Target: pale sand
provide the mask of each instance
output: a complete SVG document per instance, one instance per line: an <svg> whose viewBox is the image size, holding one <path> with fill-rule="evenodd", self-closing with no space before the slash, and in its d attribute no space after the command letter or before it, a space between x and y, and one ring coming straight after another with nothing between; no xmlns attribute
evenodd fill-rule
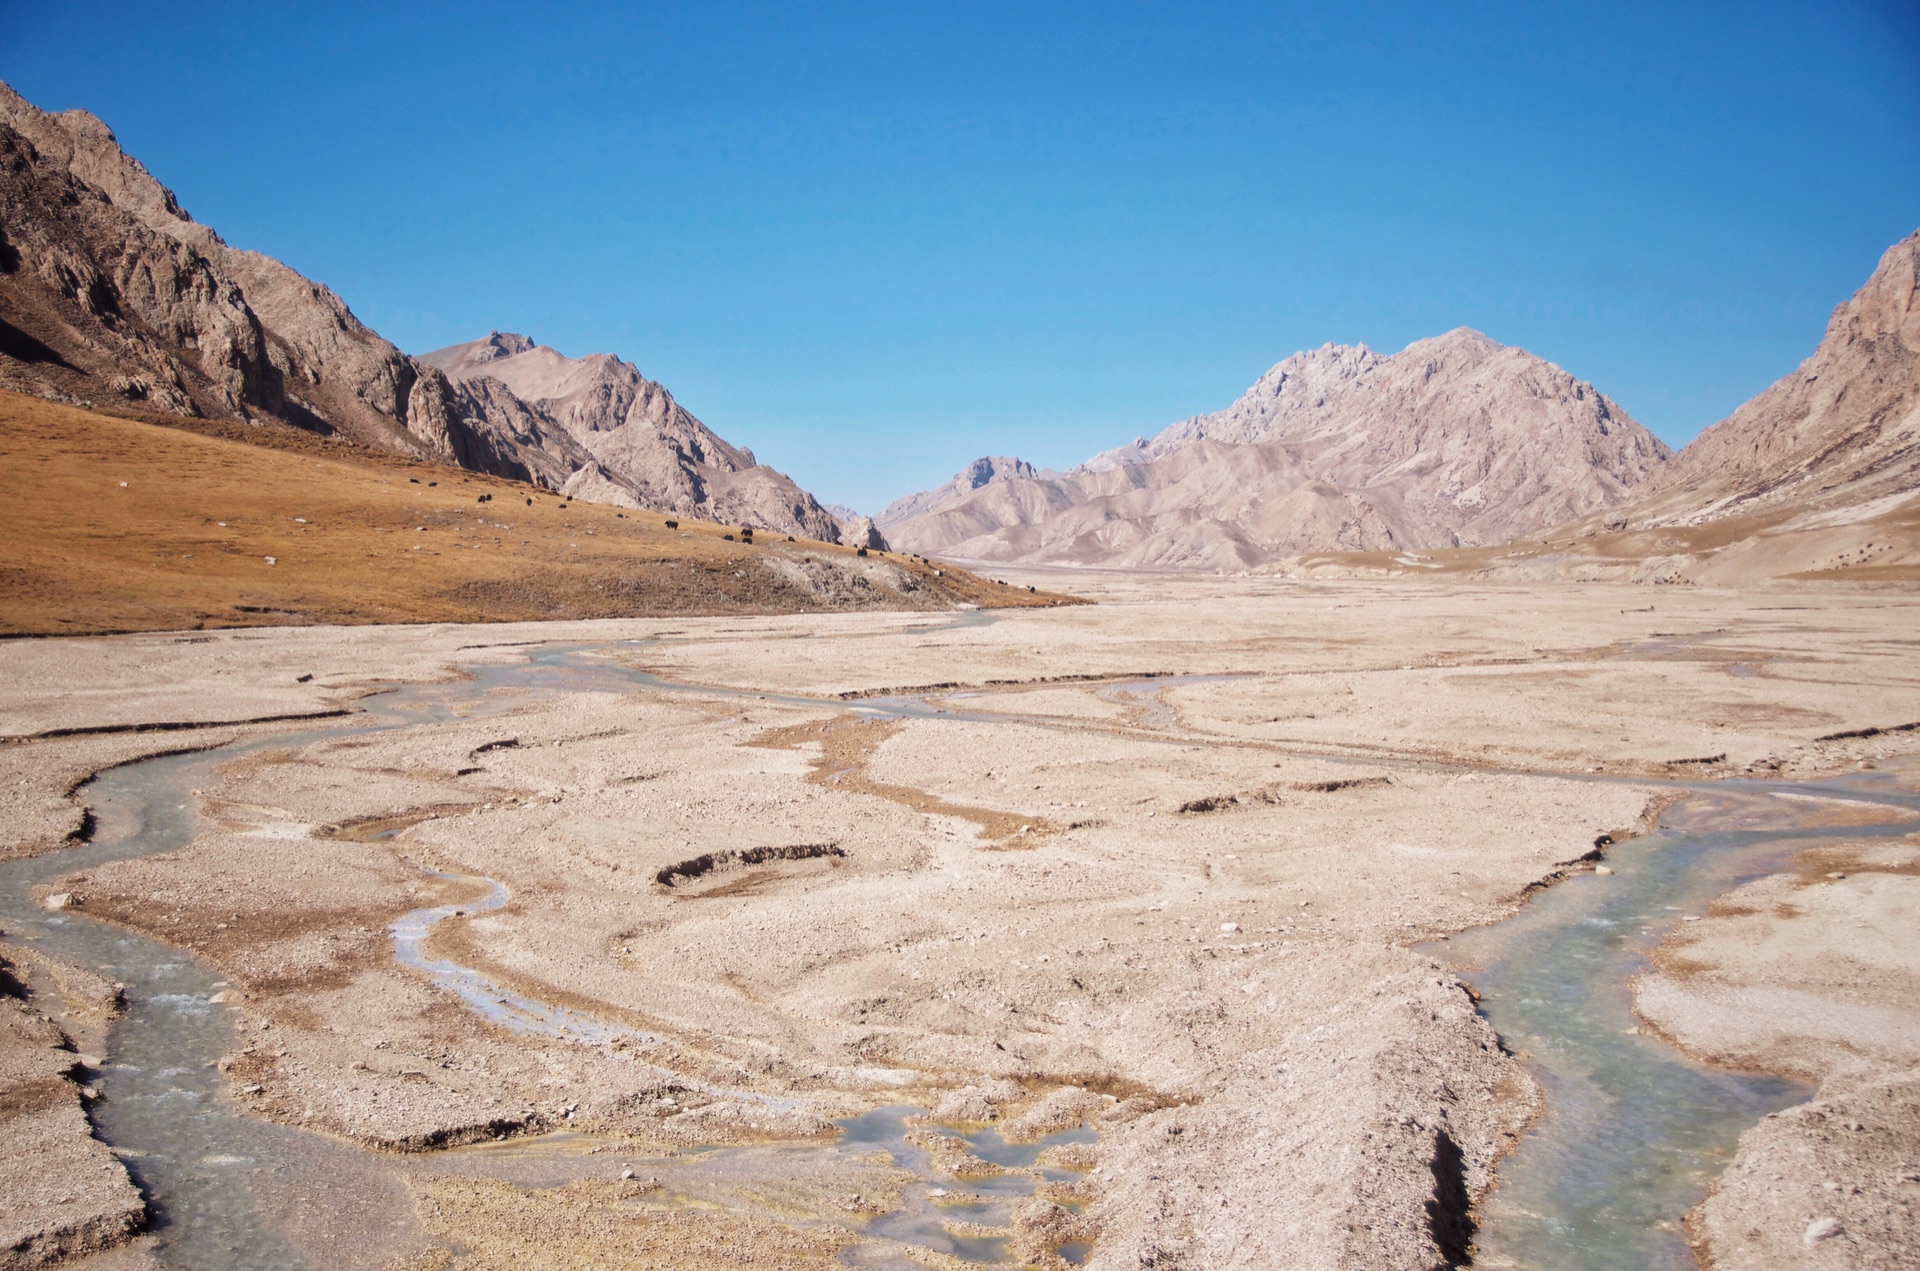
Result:
<svg viewBox="0 0 1920 1271"><path fill-rule="evenodd" d="M1008 1119L1049 1096L1101 1128L1087 1214L1098 1234L1090 1266L1430 1267L1458 1236L1457 1196L1482 1192L1498 1156L1533 1113L1536 1093L1449 972L1409 944L1500 917L1608 833L1628 832L1673 776L1823 772L1920 750L1920 733L1816 741L1834 732L1920 720L1919 602L1905 594L1839 589L1739 593L1602 586L1525 589L1046 574L1046 583L1102 602L961 626L923 614L158 635L0 645L0 725L16 736L74 727L244 720L345 707L375 682L441 678L454 663L514 660L514 642L661 638L620 655L664 677L770 693L834 695L906 686L1165 672L1238 677L1166 686L1157 706L1093 680L944 691L947 705L1009 719L852 724L838 707L655 692L527 697L515 716L401 730L233 765L203 797L222 824L185 852L105 868L68 883L86 909L192 946L236 984L247 1023L230 1075L262 1113L394 1148L563 1124L666 1144L822 1134L827 1119L883 1102L941 1102ZM391 958L385 926L408 908L481 894L426 877L410 860L506 883L507 909L441 925L431 946L513 986L661 1038L659 1046L598 1050L500 1031ZM46 849L73 825L65 794L81 768L181 742L159 733L10 745L5 853ZM480 1243L501 1258L533 1235L590 1251L614 1199L579 1191L503 1196L420 1184L428 1231L520 1215ZM845 854L723 870L669 891L655 873L704 853L829 843ZM309 827L438 810L383 842L311 836ZM764 1240L803 1261L826 1255L837 1239L808 1232Z"/></svg>

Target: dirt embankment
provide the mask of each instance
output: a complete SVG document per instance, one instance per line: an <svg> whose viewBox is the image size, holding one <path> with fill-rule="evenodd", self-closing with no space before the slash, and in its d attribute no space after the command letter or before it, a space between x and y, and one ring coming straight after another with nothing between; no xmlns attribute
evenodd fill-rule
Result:
<svg viewBox="0 0 1920 1271"><path fill-rule="evenodd" d="M1001 584L904 554L860 551L761 531L751 542L741 529L567 500L521 483L400 458L286 429L178 421L183 427L107 416L11 393L0 393L0 467L7 475L0 527L10 553L0 568L0 634L61 634L329 623L487 622L677 614L730 614L1055 605L1070 599Z"/></svg>
<svg viewBox="0 0 1920 1271"><path fill-rule="evenodd" d="M93 1135L84 1104L94 1098L106 1030L122 1004L115 984L15 943L0 942L0 1144L0 1269L49 1265L126 1242L148 1221L147 1204L114 1154Z"/></svg>

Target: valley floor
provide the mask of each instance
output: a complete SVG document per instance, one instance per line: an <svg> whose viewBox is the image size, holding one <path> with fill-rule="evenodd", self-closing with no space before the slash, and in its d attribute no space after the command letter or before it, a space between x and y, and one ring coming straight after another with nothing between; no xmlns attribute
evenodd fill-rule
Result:
<svg viewBox="0 0 1920 1271"><path fill-rule="evenodd" d="M1059 1267L1063 1250L1097 1268L1457 1266L1501 1157L1541 1109L1540 1086L1495 1036L1445 955L1448 934L1499 920L1704 781L1817 776L1874 765L1919 777L1920 599L1908 592L1810 584L1767 591L1048 574L1003 576L1098 602L1048 609L236 631L7 642L0 656L0 859L34 859L106 831L86 814L88 774L145 754L268 739L205 768L191 845L41 881L36 912L118 924L204 958L232 1015L223 1094L261 1118L347 1144L379 1218L343 1241L316 1209L285 1220L318 1265L374 1268L953 1264L968 1249ZM1684 934L1639 988L1646 1026L1703 1056L1822 1080L1819 1105L1757 1126L1691 1230L1715 1265L1913 1265L1920 1184L1920 1000L1910 946L1919 880L1909 840L1828 851L1794 877L1758 881ZM91 1256L99 1266L161 1264L136 1195L79 1110L114 1096L111 985L51 958L18 921L0 939L11 973L0 1082L0 1267ZM989 1226L952 1220L944 1245L885 1234L902 1206L955 1204L1012 1176L966 1156L958 1132L1033 1141L1085 1123L1093 1141L1049 1148L1055 1168ZM917 1135L945 1194L886 1156L836 1142L832 1122L896 1104L930 1110ZM470 969L484 1002L395 957L392 924L436 905L423 957ZM561 1009L573 1030L510 1027L516 1000ZM403 683L389 726L369 732L358 715ZM688 1149L747 1144L738 1175Z"/></svg>

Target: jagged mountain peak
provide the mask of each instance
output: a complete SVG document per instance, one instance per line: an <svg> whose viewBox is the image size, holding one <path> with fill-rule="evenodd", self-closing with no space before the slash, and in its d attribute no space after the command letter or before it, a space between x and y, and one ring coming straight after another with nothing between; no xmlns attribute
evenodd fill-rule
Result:
<svg viewBox="0 0 1920 1271"><path fill-rule="evenodd" d="M1245 567L1299 551L1439 547L1517 537L1623 501L1667 459L1668 449L1595 388L1531 354L1462 326L1384 356L1362 344L1327 344L1282 358L1226 410L1178 422L1157 435L1104 452L1063 475L1042 474L972 487L963 477L945 488L896 502L880 519L890 538L902 548L984 559L1165 566Z"/></svg>
<svg viewBox="0 0 1920 1271"><path fill-rule="evenodd" d="M1034 477L1038 470L1031 464L1015 456L986 456L973 461L955 477L955 485L973 489L998 480L1007 480Z"/></svg>
<svg viewBox="0 0 1920 1271"><path fill-rule="evenodd" d="M480 361L501 359L525 353L537 347L536 343L530 338L521 334L492 331L484 341L475 342L479 347L474 350L474 359Z"/></svg>

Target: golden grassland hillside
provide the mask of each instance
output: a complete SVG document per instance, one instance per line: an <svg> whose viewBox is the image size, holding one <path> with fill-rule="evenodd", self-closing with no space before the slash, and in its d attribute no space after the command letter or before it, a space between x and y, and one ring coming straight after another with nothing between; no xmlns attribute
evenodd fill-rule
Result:
<svg viewBox="0 0 1920 1271"><path fill-rule="evenodd" d="M0 542L0 635L58 634L316 623L458 622L979 606L1044 606L1071 599L1004 585L937 562L789 538L761 528L754 542L742 541L741 528L578 502L524 484L394 456L281 427L105 415L18 394L0 393Z"/></svg>

